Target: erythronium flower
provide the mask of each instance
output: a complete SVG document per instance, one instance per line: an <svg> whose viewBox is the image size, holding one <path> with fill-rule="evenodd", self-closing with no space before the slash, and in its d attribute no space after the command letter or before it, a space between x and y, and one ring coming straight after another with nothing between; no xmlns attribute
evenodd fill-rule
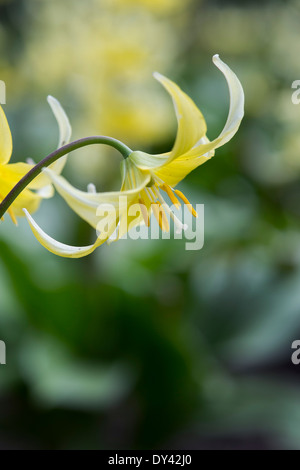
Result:
<svg viewBox="0 0 300 470"><path fill-rule="evenodd" d="M12 153L12 138L9 126L4 111L0 105L0 203L25 174L26 174L33 168L34 164L30 163L9 163ZM16 225L17 223L17 217L24 216L23 208L25 208L31 213L37 210L42 199L51 197L54 192L50 179L45 175L41 175L25 189L13 203L7 211ZM48 102L57 120L59 127L59 147L69 142L71 135L71 128L67 117L59 102L54 97L48 96ZM66 157L64 157L52 165L52 171L56 174L60 173L65 165Z"/></svg>
<svg viewBox="0 0 300 470"><path fill-rule="evenodd" d="M179 229L184 228L165 202L160 190L165 192L176 207L180 204L179 199L187 204L194 216L198 216L185 197L179 190L174 188L188 173L211 158L215 150L229 141L237 131L244 114L244 95L242 87L237 77L231 70L216 54L213 58L214 63L221 71L227 80L230 96L230 104L228 118L222 131L216 139L210 142L206 135L207 127L203 115L193 102L174 82L157 73L153 75L161 83L172 97L178 124L177 136L172 151L164 154L153 155L138 151L132 152L122 163L123 179L121 190L117 192L98 193L94 191L82 192L72 186L62 177L54 174L52 170L44 170L59 193L73 210L93 227L98 229L98 238L94 244L86 247L73 247L59 243L43 232L26 210L26 216L35 235L42 245L50 251L60 256L77 258L89 254L111 237L119 224L119 232L117 238L121 238L127 230L128 224L121 224L124 219L131 221L130 228L143 222L148 226L152 211L163 230L169 231L167 215L172 218ZM107 228L104 232L99 229L103 211L98 210L106 204L108 216L106 220ZM133 217L130 209L138 203L141 209L138 217Z"/></svg>

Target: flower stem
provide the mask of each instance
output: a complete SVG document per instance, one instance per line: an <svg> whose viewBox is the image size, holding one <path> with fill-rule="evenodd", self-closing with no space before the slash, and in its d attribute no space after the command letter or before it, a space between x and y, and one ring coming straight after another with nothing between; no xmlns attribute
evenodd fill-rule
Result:
<svg viewBox="0 0 300 470"><path fill-rule="evenodd" d="M98 144L103 144L111 146L119 151L125 159L132 153L131 149L121 142L112 138L104 136L95 136L91 137L83 138L68 144L56 150L43 159L28 172L14 187L0 204L0 220L11 205L24 189L41 173L43 168L47 167L63 156L75 150L89 145Z"/></svg>

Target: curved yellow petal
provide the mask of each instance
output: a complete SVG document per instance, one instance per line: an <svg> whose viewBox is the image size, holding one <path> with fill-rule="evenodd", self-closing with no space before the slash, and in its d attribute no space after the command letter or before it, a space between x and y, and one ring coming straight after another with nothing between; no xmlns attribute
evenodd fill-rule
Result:
<svg viewBox="0 0 300 470"><path fill-rule="evenodd" d="M72 129L67 115L59 101L50 94L47 98L47 100L57 121L59 129L59 135L58 148L59 148L67 144L70 140L72 132Z"/></svg>
<svg viewBox="0 0 300 470"><path fill-rule="evenodd" d="M12 138L9 126L4 112L1 106L0 107L0 165L4 165L8 163L11 157L12 153Z"/></svg>
<svg viewBox="0 0 300 470"><path fill-rule="evenodd" d="M215 151L211 151L206 153L206 154L196 158L194 157L180 157L163 166L153 170L154 175L155 175L161 180L165 182L168 186L174 187L188 175L192 171L196 168L204 163L214 156ZM208 137L203 137L202 140L203 143L209 143Z"/></svg>
<svg viewBox="0 0 300 470"><path fill-rule="evenodd" d="M75 188L64 178L55 174L54 172L48 169L44 169L43 171L48 176L58 192L66 202L76 213L93 227L96 228L99 222L99 218L97 215L97 210L100 205L105 205L110 206L115 210L117 214L125 208L126 206L132 204L137 199L138 195L150 181L150 174L145 174L144 179L140 185L134 189L126 191L121 191L98 193L93 193L81 191Z"/></svg>
<svg viewBox="0 0 300 470"><path fill-rule="evenodd" d="M174 82L162 75L156 72L154 76L164 87L168 92L172 98L176 115L178 125L176 138L174 146L171 152L163 154L152 155L142 152L133 152L130 156L131 160L139 167L144 169L151 168L164 164L169 161L174 159L183 154L195 146L199 141L206 134L207 128L205 120L201 112L190 97L179 88Z"/></svg>
<svg viewBox="0 0 300 470"><path fill-rule="evenodd" d="M28 173L33 166L29 164L21 162L20 163L16 163L8 164L4 166L0 169L0 173L1 179L12 180L16 183L24 176Z"/></svg>
<svg viewBox="0 0 300 470"><path fill-rule="evenodd" d="M24 190L16 199L10 207L10 208L14 213L16 217L24 217L23 208L27 209L29 213L33 213L37 211L39 207L41 202L41 198L30 190Z"/></svg>
<svg viewBox="0 0 300 470"><path fill-rule="evenodd" d="M23 212L23 208L25 208L31 213L35 212L39 207L41 200L36 194L31 191L26 189L17 197L10 207L8 212L14 215L14 217L20 217L24 216ZM1 182L0 203L4 199L9 192L10 192L14 185L6 182Z"/></svg>
<svg viewBox="0 0 300 470"><path fill-rule="evenodd" d="M154 77L163 85L170 95L173 101L175 111L178 125L177 134L174 146L170 155L170 158L175 158L185 153L197 144L198 141L206 134L207 128L205 120L201 112L190 97L185 93L173 82L159 73L155 73Z"/></svg>
<svg viewBox="0 0 300 470"><path fill-rule="evenodd" d="M49 251L54 254L62 257L71 258L80 258L90 254L99 246L104 242L98 239L96 241L93 245L91 245L84 247L76 247L67 245L59 242L54 239L45 233L34 220L30 215L26 209L23 210L33 233L41 245Z"/></svg>
<svg viewBox="0 0 300 470"><path fill-rule="evenodd" d="M24 175L29 171L28 166L30 170L30 165L23 163L18 163L16 164L11 164L5 165L0 167L0 200L3 200L7 195ZM25 207L31 213L37 210L39 206L41 199L39 195L33 192L26 188L17 198L13 203L9 209L14 213L15 216L24 216L22 209Z"/></svg>
<svg viewBox="0 0 300 470"><path fill-rule="evenodd" d="M32 169L34 165L29 164L21 162L19 163L10 164L3 166L0 170L0 176L2 180L8 181L12 183L11 188L15 185ZM35 180L27 186L27 189L34 189L40 188L35 194L42 199L47 199L53 197L54 193L54 187L50 184L48 179L44 178L44 180L40 180L37 185Z"/></svg>
<svg viewBox="0 0 300 470"><path fill-rule="evenodd" d="M59 135L58 148L59 148L69 143L72 135L72 129L68 117L65 112L59 101L55 98L49 95L47 98L47 100L50 106L57 121L59 129ZM51 169L56 173L59 174L61 173L64 167L67 160L67 155L58 160L49 167Z"/></svg>
<svg viewBox="0 0 300 470"><path fill-rule="evenodd" d="M244 94L242 86L235 73L220 59L218 55L214 55L213 60L214 64L219 68L224 75L228 84L230 97L230 104L228 117L225 125L219 136L211 142L207 142L203 144L203 136L197 140L191 148L186 150L186 142L189 141L191 134L187 131L188 137L184 138L180 132L180 138L181 146L177 140L174 148L172 152L166 154L156 155L152 155L142 152L134 152L128 157L141 169L156 169L161 168L166 165L181 158L201 158L200 162L195 163L194 168L205 161L202 157L228 142L234 136L238 129L244 114ZM187 168L193 169L193 162L186 163ZM177 149L184 149L182 153L178 156ZM185 163L180 163L179 167L184 167ZM189 172L187 170L185 174Z"/></svg>
<svg viewBox="0 0 300 470"><path fill-rule="evenodd" d="M20 163L10 164L7 165L0 170L0 176L6 175L5 177L11 181L14 181L14 185L34 167L34 165L21 162ZM52 185L53 184L49 184L49 178L42 174L40 175L27 186L27 189L36 190L36 194L42 199L48 199L54 196L54 189Z"/></svg>
<svg viewBox="0 0 300 470"><path fill-rule="evenodd" d="M59 129L59 135L58 148L59 148L69 143L72 135L72 129L68 117L60 103L57 99L51 96L48 96L47 100L56 119ZM49 179L46 174L40 174L29 186L30 189L42 190L41 197L45 198L49 198L54 194L49 187L45 192L44 187L49 186ZM66 163L68 155L65 155L48 167L57 174L61 173Z"/></svg>
<svg viewBox="0 0 300 470"><path fill-rule="evenodd" d="M227 80L230 96L230 105L227 120L223 129L219 136L209 143L197 145L192 149L184 154L183 157L198 157L210 151L214 150L227 143L235 135L239 128L242 119L244 115L244 94L242 86L239 80L234 72L220 59L216 54L213 58L214 63L222 72Z"/></svg>

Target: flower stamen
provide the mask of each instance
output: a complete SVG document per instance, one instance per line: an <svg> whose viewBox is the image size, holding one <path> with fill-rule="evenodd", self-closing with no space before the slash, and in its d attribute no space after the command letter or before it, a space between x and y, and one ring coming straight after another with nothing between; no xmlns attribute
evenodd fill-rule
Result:
<svg viewBox="0 0 300 470"><path fill-rule="evenodd" d="M159 201L153 204L152 205L152 209L155 217L162 231L167 232L169 232L170 228L169 227L169 223L166 216L164 208L160 202Z"/></svg>
<svg viewBox="0 0 300 470"><path fill-rule="evenodd" d="M177 209L179 209L181 205L180 201L176 198L172 190L169 185L163 184L161 187L161 189L167 193L170 199Z"/></svg>
<svg viewBox="0 0 300 470"><path fill-rule="evenodd" d="M196 218L198 218L198 215L196 211L191 204L184 194L180 191L176 189L174 191L179 197L186 205L191 214Z"/></svg>
<svg viewBox="0 0 300 470"><path fill-rule="evenodd" d="M161 203L173 221L175 225L176 229L176 233L180 233L182 230L186 230L188 227L187 225L182 223L170 208L161 195L159 191L160 190L156 190L158 198Z"/></svg>
<svg viewBox="0 0 300 470"><path fill-rule="evenodd" d="M149 227L150 225L150 221L149 216L144 200L141 198L139 198L139 203L142 215L146 226Z"/></svg>

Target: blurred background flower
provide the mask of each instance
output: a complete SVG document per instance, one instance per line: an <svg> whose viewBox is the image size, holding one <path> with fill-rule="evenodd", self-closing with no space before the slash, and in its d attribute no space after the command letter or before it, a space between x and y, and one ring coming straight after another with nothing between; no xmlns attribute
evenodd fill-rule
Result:
<svg viewBox="0 0 300 470"><path fill-rule="evenodd" d="M185 252L183 240L124 241L99 249L94 255L75 262L53 257L36 243L24 220L17 230L7 218L0 228L0 337L7 345L7 366L0 366L0 448L167 448L204 449L212 448L299 449L300 426L299 371L291 362L291 343L300 336L300 171L299 106L291 104L291 83L300 78L299 1L246 1L97 0L81 1L6 0L0 2L0 79L7 83L7 101L5 108L13 134L15 162L29 157L39 160L49 152L57 141L56 126L44 98L49 94L56 96L66 109L74 128L74 138L105 133L149 153L168 151L176 134L176 123L168 97L150 75L156 70L173 79L192 97L205 115L211 139L221 130L228 107L227 87L210 60L216 52L236 72L245 89L247 114L236 137L217 152L214 158L186 178L180 187L193 203L205 203L205 246L200 252ZM82 150L70 157L65 173L80 188L93 181L99 190L119 189L119 156L103 147ZM58 197L42 205L36 219L47 232L68 244L83 245L93 241L94 233L70 211Z"/></svg>

